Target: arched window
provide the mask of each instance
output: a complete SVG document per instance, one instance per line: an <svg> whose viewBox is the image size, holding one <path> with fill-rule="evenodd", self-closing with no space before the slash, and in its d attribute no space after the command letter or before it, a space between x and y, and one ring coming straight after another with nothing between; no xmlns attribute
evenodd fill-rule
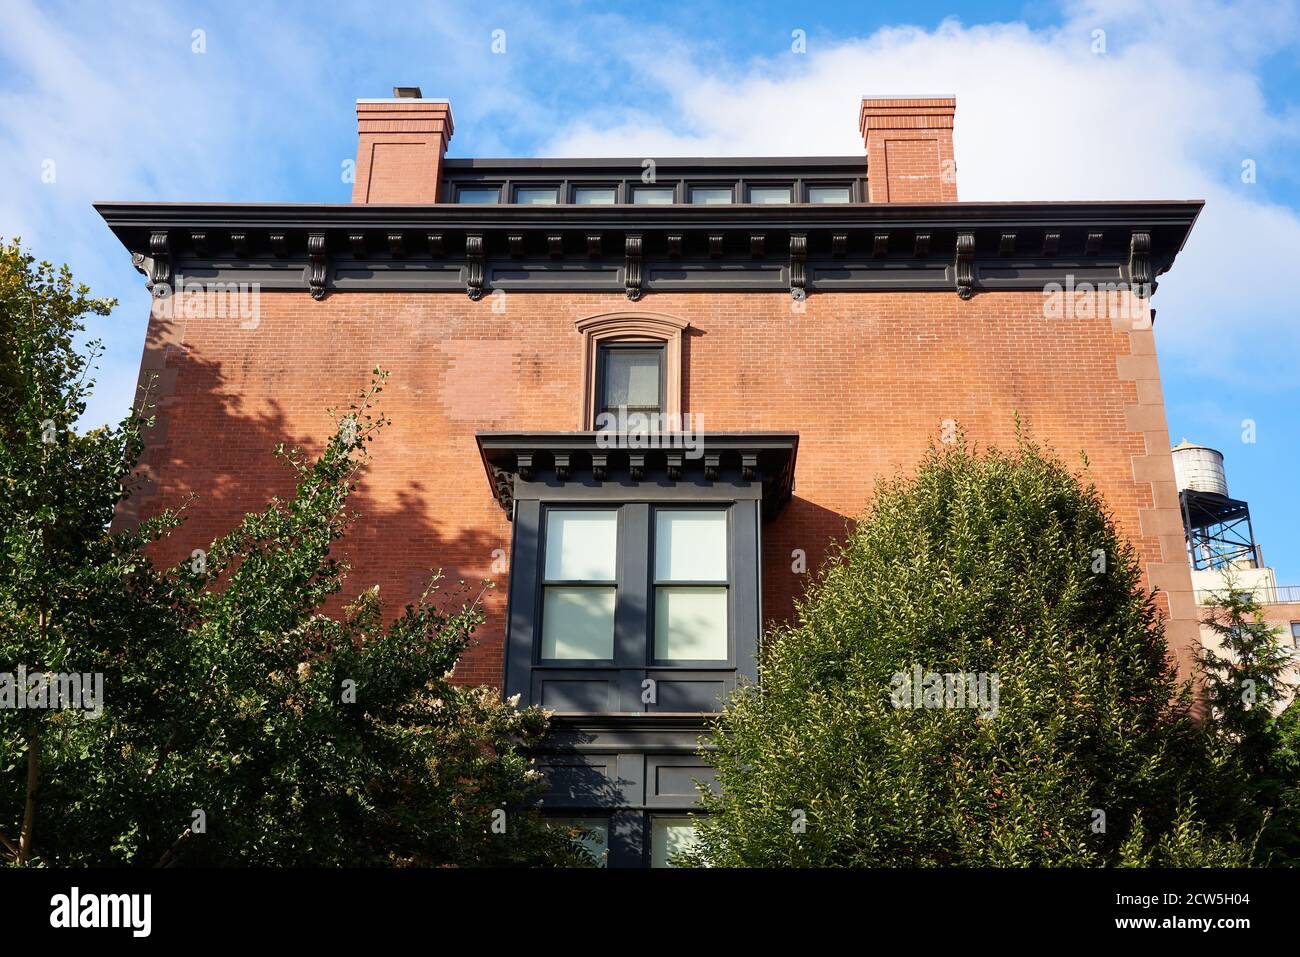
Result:
<svg viewBox="0 0 1300 957"><path fill-rule="evenodd" d="M580 428L585 431L596 430L601 413L619 414L620 408L631 414L661 414L668 430L678 430L682 412L682 339L690 323L672 316L643 312L618 312L583 318L576 322L576 328L584 336L584 372Z"/></svg>

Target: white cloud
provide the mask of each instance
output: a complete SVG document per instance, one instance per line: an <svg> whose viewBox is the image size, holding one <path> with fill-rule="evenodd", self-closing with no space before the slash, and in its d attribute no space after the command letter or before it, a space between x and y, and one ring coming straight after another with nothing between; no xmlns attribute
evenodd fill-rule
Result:
<svg viewBox="0 0 1300 957"><path fill-rule="evenodd" d="M1297 210L1266 200L1269 162L1300 142L1300 118L1270 114L1257 72L1261 59L1297 36L1294 7L1116 1L1076 5L1060 27L1035 31L1021 23L967 26L950 19L935 29L889 28L860 39L810 43L808 54L754 60L740 68L726 68L679 47L665 54L629 53L629 62L644 83L659 86L670 98L672 124L648 115L629 116L610 126L584 116L554 134L542 152L546 155L849 155L863 151L856 125L857 100L864 93L955 93L959 99L955 135L959 194L963 200L1205 199L1208 203L1187 248L1157 294L1162 353L1197 361L1203 372L1229 383L1264 377L1263 386L1294 383L1294 368L1259 361L1261 343L1270 343L1265 355L1294 355L1300 341L1291 287L1265 278L1287 275L1300 244ZM1240 182L1241 161L1256 158L1261 182L1249 186ZM1094 53L1095 30L1105 30L1106 53ZM1231 342L1221 332L1226 321L1234 322Z"/></svg>
<svg viewBox="0 0 1300 957"><path fill-rule="evenodd" d="M104 385L90 418L114 418L129 397L147 308L141 282L89 206L94 199L283 199L313 173L319 200L342 200L336 172L352 146L351 97L381 93L375 70L388 82L423 82L429 95L457 93L455 155L509 153L520 142L537 142L539 155L860 155L856 102L863 93L949 92L958 95L956 142L960 196L965 200L1203 198L1208 204L1186 250L1156 296L1162 356L1223 385L1260 394L1292 386L1300 333L1288 277L1300 239L1298 212L1276 200L1279 181L1299 182L1300 116L1270 107L1261 77L1268 58L1297 40L1296 5L1104 0L1073 4L1057 27L946 22L933 29L895 27L841 40L814 30L805 56L789 53L735 62L708 36L656 27L613 14L549 17L526 6L481 12L476 6L413 8L378 20L345 5L307 21L235 6L179 12L152 4L48 7L10 0L0 38L0 183L0 232L23 235L40 255L70 262L79 277L125 301L109 329ZM490 54L490 30L507 29L510 54ZM190 53L191 30L207 29L207 54ZM1240 183L1240 163L1257 160L1259 183ZM57 162L58 183L40 183L41 161ZM1105 30L1106 54L1093 53L1095 30ZM614 115L610 101L633 106Z"/></svg>

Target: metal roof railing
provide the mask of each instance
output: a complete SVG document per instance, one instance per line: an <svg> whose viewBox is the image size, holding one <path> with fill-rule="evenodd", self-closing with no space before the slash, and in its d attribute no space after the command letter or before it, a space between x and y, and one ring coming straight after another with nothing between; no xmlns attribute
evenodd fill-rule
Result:
<svg viewBox="0 0 1300 957"><path fill-rule="evenodd" d="M1250 588L1240 587L1240 591L1253 593L1256 601L1264 605L1290 603L1300 603L1300 584L1289 586L1259 586ZM1195 590L1197 604L1206 604L1213 600L1215 596L1223 594L1224 589Z"/></svg>

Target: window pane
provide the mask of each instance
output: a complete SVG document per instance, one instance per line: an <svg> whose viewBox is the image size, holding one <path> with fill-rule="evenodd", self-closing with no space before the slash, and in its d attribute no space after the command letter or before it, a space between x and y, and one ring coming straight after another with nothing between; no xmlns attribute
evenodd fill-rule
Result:
<svg viewBox="0 0 1300 957"><path fill-rule="evenodd" d="M729 187L691 187L690 196L692 204L731 204L733 197L733 190Z"/></svg>
<svg viewBox="0 0 1300 957"><path fill-rule="evenodd" d="M656 588L655 635L655 658L661 660L725 660L727 656L727 589L723 587L661 587Z"/></svg>
<svg viewBox="0 0 1300 957"><path fill-rule="evenodd" d="M558 826L575 829L587 833L573 838L573 842L589 854L599 867L607 867L608 855L608 820L601 818L558 818L554 821Z"/></svg>
<svg viewBox="0 0 1300 957"><path fill-rule="evenodd" d="M674 856L687 851L695 846L697 839L695 823L688 817L671 817L655 816L652 820L651 853L651 866L655 868L673 867L671 861Z"/></svg>
<svg viewBox="0 0 1300 957"><path fill-rule="evenodd" d="M849 186L808 186L808 203L849 203Z"/></svg>
<svg viewBox="0 0 1300 957"><path fill-rule="evenodd" d="M575 204L583 205L606 204L616 204L616 189L612 187L579 187L574 189L573 195Z"/></svg>
<svg viewBox="0 0 1300 957"><path fill-rule="evenodd" d="M545 659L611 659L613 655L615 588L611 586L586 587L548 586L545 589L541 649L541 657Z"/></svg>
<svg viewBox="0 0 1300 957"><path fill-rule="evenodd" d="M499 188L460 188L457 193L457 201L461 204L495 204L499 203L500 192Z"/></svg>
<svg viewBox="0 0 1300 957"><path fill-rule="evenodd" d="M613 581L616 575L617 512L613 510L562 510L548 509L547 514L545 570L545 578L549 581Z"/></svg>
<svg viewBox="0 0 1300 957"><path fill-rule="evenodd" d="M655 576L658 581L727 581L727 517L725 511L703 510L657 510L655 534Z"/></svg>
<svg viewBox="0 0 1300 957"><path fill-rule="evenodd" d="M672 204L674 196L672 188L636 188L633 194L633 204Z"/></svg>
<svg viewBox="0 0 1300 957"><path fill-rule="evenodd" d="M791 200L791 191L789 187L781 186L779 187L751 187L749 191L749 199L752 204L789 204Z"/></svg>
<svg viewBox="0 0 1300 957"><path fill-rule="evenodd" d="M516 193L516 203L532 205L553 205L557 203L558 195L558 189L553 187L536 188L530 187L528 188L517 188Z"/></svg>
<svg viewBox="0 0 1300 957"><path fill-rule="evenodd" d="M662 354L661 350L608 349L606 353L605 374L605 409L615 410L619 407L660 409L660 369Z"/></svg>

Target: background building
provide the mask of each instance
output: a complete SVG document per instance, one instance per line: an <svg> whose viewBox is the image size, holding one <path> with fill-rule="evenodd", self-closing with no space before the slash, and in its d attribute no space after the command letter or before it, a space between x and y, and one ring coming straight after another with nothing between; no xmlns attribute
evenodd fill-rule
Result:
<svg viewBox="0 0 1300 957"><path fill-rule="evenodd" d="M326 408L344 404L378 364L392 371L382 406L391 419L353 504L361 515L346 545L358 590L376 582L393 609L418 594L436 565L452 580L496 579L485 626L457 675L557 711L552 745L538 758L550 781L549 810L598 824L613 866L660 862L688 834L695 779L706 776L696 744L722 694L753 675L766 623L785 619L833 542L869 504L876 482L914 468L930 444L964 433L978 446L1014 444L1017 417L1037 440L1071 455L1080 450L1166 614L1171 654L1189 671L1200 639L1147 299L1182 247L1202 205L1199 201L958 203L952 143L955 99L865 97L858 117L865 150L855 156L776 158L452 159L444 155L454 128L450 104L401 89L395 99L357 101L358 147L351 205L101 204L97 207L157 296L141 370L158 378L157 421L143 458L150 485L123 508L122 522L198 494L182 533L160 546L163 559L186 557L292 484L269 450L280 441L318 448L334 426Z"/></svg>
<svg viewBox="0 0 1300 957"><path fill-rule="evenodd" d="M1204 605L1230 589L1251 594L1262 607L1262 619L1277 630L1278 641L1297 655L1297 665L1289 675L1292 682L1300 682L1300 586L1278 584L1274 570L1265 563L1262 547L1256 540L1247 501L1230 498L1223 455L1215 449L1194 445L1185 439L1173 449L1173 460L1187 539L1188 556L1198 603ZM1221 645L1215 632L1202 624L1202 641L1207 647L1218 649Z"/></svg>

